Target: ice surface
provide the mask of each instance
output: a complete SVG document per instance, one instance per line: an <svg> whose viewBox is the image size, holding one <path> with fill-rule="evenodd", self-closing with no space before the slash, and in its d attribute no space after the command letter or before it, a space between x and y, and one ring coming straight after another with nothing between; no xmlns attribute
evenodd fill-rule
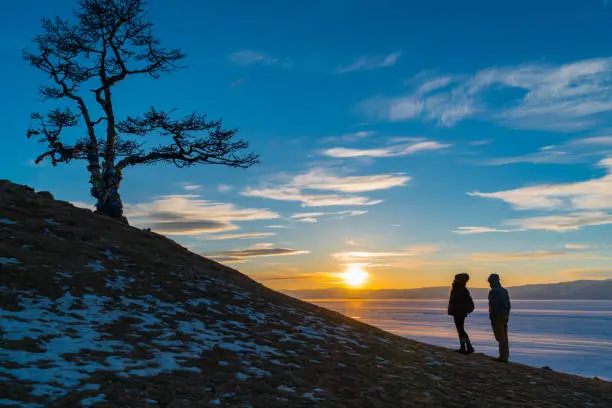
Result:
<svg viewBox="0 0 612 408"><path fill-rule="evenodd" d="M540 301L514 300L509 325L510 350L512 361L539 367L548 366L557 371L612 380L612 330L612 301ZM457 334L451 318L446 314L447 300L362 300L322 300L315 303L350 316L359 315L363 321L399 335L413 339L454 349L458 346ZM466 320L466 329L477 351L496 357L497 345L493 337L488 316L486 300L477 300L475 312ZM427 363L435 366L435 358Z"/></svg>

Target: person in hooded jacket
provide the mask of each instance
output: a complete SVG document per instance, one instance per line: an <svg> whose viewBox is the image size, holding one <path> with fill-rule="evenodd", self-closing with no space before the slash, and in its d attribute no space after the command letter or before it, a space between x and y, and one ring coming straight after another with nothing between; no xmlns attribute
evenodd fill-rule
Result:
<svg viewBox="0 0 612 408"><path fill-rule="evenodd" d="M466 285L470 278L467 273L456 274L451 290L448 308L448 314L453 316L455 325L458 333L460 344L460 348L456 351L463 354L470 354L474 352L474 349L470 341L470 339L465 329L465 320L468 315L474 311L474 303L470 293L466 286Z"/></svg>
<svg viewBox="0 0 612 408"><path fill-rule="evenodd" d="M499 356L496 361L504 363L508 363L509 355L508 324L511 304L508 292L501 284L499 274L491 274L488 279L491 289L488 296L489 302L489 316L496 341L499 343Z"/></svg>

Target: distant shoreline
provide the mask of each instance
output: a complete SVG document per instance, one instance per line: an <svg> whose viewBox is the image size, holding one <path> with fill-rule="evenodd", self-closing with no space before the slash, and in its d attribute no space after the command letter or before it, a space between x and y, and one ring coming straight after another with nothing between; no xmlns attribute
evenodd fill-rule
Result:
<svg viewBox="0 0 612 408"><path fill-rule="evenodd" d="M612 300L612 279L606 280L585 280L548 284L542 284L508 287L512 300L529 300L542 301L546 300L579 301L599 301ZM338 287L323 289L293 290L281 290L282 293L301 299L394 299L428 300L448 299L450 286L431 287L408 289L353 289ZM469 288L474 299L487 299L489 288Z"/></svg>
<svg viewBox="0 0 612 408"><path fill-rule="evenodd" d="M344 301L349 300L365 300L388 301L438 301L447 302L449 298L386 298L364 297L356 298L358 297L333 298L323 297L317 298L301 297L298 299L310 302L318 300L332 301L336 300L340 300ZM557 301L578 302L612 302L612 299L571 299L555 298L543 299L520 298L512 300L516 302L553 302ZM474 297L474 301L487 301L487 298L482 298Z"/></svg>

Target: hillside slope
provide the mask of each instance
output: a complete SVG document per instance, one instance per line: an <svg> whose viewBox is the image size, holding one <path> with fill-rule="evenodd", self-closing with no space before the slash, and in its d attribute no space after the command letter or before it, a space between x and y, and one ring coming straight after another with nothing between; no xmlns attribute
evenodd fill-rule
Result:
<svg viewBox="0 0 612 408"><path fill-rule="evenodd" d="M24 187L0 180L0 406L49 407L313 407L612 407L612 384L513 364L502 366L481 355L465 357L440 348L404 339L307 303L270 290L234 270L193 254L167 238L113 221Z"/></svg>

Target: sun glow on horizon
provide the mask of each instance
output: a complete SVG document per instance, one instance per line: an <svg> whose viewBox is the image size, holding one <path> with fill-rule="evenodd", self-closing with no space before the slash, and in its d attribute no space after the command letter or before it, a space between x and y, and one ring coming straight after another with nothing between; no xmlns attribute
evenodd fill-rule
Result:
<svg viewBox="0 0 612 408"><path fill-rule="evenodd" d="M351 265L341 276L345 284L354 287L362 286L368 278L369 274L362 269L360 265Z"/></svg>

